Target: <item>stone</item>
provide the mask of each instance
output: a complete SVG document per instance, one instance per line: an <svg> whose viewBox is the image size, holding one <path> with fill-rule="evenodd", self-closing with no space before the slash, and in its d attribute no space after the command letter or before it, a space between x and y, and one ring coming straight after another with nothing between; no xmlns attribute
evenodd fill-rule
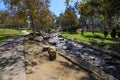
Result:
<svg viewBox="0 0 120 80"><path fill-rule="evenodd" d="M70 50L74 47L72 46L67 46L67 49Z"/></svg>
<svg viewBox="0 0 120 80"><path fill-rule="evenodd" d="M95 57L93 56L88 57L92 60L95 60Z"/></svg>
<svg viewBox="0 0 120 80"><path fill-rule="evenodd" d="M31 65L32 67L37 65L37 60L36 62L35 60L31 62Z"/></svg>
<svg viewBox="0 0 120 80"><path fill-rule="evenodd" d="M56 59L56 51L52 50L49 50L49 60L52 61Z"/></svg>
<svg viewBox="0 0 120 80"><path fill-rule="evenodd" d="M30 62L28 61L26 61L24 62L25 66L30 66Z"/></svg>
<svg viewBox="0 0 120 80"><path fill-rule="evenodd" d="M61 41L65 40L63 38L59 38L60 42Z"/></svg>
<svg viewBox="0 0 120 80"><path fill-rule="evenodd" d="M56 59L56 48L52 46L50 47L49 48L49 52L48 50L49 56L49 60L52 61Z"/></svg>
<svg viewBox="0 0 120 80"><path fill-rule="evenodd" d="M106 56L104 60L108 60L109 61L110 60L111 62L112 58L113 57L107 56Z"/></svg>
<svg viewBox="0 0 120 80"><path fill-rule="evenodd" d="M71 43L65 43L65 45L66 45L68 50L71 50L73 48L73 44Z"/></svg>
<svg viewBox="0 0 120 80"><path fill-rule="evenodd" d="M52 46L50 46L49 49L50 50L56 51L57 50L56 47Z"/></svg>
<svg viewBox="0 0 120 80"><path fill-rule="evenodd" d="M51 37L49 36L43 36L44 39L49 39Z"/></svg>
<svg viewBox="0 0 120 80"><path fill-rule="evenodd" d="M55 45L56 45L56 42L52 40L47 41L50 43L48 44Z"/></svg>
<svg viewBox="0 0 120 80"><path fill-rule="evenodd" d="M43 37L41 36L37 37L34 39L34 40L38 42L39 42L43 41Z"/></svg>
<svg viewBox="0 0 120 80"><path fill-rule="evenodd" d="M26 72L28 74L32 74L33 72L33 70L31 69L27 69Z"/></svg>
<svg viewBox="0 0 120 80"><path fill-rule="evenodd" d="M34 37L30 35L29 36L28 40L29 39L30 40L34 40Z"/></svg>
<svg viewBox="0 0 120 80"><path fill-rule="evenodd" d="M47 51L49 50L49 46L48 45L44 45L46 46L43 46L42 52Z"/></svg>

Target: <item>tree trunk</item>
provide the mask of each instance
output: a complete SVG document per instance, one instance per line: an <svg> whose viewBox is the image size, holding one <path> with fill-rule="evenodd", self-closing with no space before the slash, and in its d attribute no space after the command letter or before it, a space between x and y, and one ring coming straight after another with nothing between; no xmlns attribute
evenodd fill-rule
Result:
<svg viewBox="0 0 120 80"><path fill-rule="evenodd" d="M34 21L31 15L31 26L33 33L33 37L35 38L36 37L35 30Z"/></svg>

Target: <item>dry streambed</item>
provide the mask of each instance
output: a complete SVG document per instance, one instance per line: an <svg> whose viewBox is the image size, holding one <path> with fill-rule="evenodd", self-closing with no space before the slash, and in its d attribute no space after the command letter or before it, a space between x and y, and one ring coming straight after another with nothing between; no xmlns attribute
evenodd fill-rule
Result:
<svg viewBox="0 0 120 80"><path fill-rule="evenodd" d="M38 44L26 42L24 43L25 55L25 60L27 80L93 80L88 72L83 69L80 68L74 65L70 62L68 61L64 58L57 54L57 56L55 60L53 61L49 61L49 56L48 51L46 51L42 52L42 51L44 44L40 43Z"/></svg>
<svg viewBox="0 0 120 80"><path fill-rule="evenodd" d="M105 80L120 80L120 59L109 55L105 54L107 52L102 52L99 50L94 49L86 45L79 43L73 41L62 37L61 36L59 33L54 33L49 35L50 37L50 38L48 42L53 45L57 47L59 49L64 51L65 55L70 56L68 55L72 56L71 55L75 57L79 62L81 64L86 68L94 73L94 72L98 74L99 77L102 77L102 80L104 79Z"/></svg>

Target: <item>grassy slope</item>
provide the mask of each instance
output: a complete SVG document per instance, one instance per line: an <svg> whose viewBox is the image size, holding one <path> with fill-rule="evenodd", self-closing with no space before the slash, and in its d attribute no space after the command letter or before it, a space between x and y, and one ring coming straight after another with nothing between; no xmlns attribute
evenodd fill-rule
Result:
<svg viewBox="0 0 120 80"><path fill-rule="evenodd" d="M95 35L97 35L101 37L102 38L97 38L93 36L91 32L86 32L85 31L84 36L79 33L80 34L75 34L63 33L62 36L67 37L73 38L79 40L80 41L92 43L93 45L97 45L102 47L106 49L113 50L120 53L120 43L118 42L113 41L108 39L104 39L104 35L101 33L96 32ZM110 36L109 34L107 38L110 38Z"/></svg>
<svg viewBox="0 0 120 80"><path fill-rule="evenodd" d="M19 30L11 29L6 29L0 28L0 41L2 41L7 38L13 36L20 34L20 31Z"/></svg>

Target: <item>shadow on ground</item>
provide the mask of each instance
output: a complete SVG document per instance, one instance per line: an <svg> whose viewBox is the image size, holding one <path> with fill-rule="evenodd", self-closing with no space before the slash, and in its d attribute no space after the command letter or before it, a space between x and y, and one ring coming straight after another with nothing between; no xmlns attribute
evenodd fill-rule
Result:
<svg viewBox="0 0 120 80"><path fill-rule="evenodd" d="M84 70L85 69L82 69L72 64L67 63L69 62L58 61L60 64L67 68L72 69L78 71L78 73ZM76 78L76 80L96 80L96 78L92 75L91 75L92 74L87 72L86 74L90 75L89 76L83 76L79 78Z"/></svg>
<svg viewBox="0 0 120 80"><path fill-rule="evenodd" d="M16 80L18 77L18 80L21 79L25 80L19 75L23 74L23 76L25 75L24 72L25 72L23 60L24 52L23 53L22 41L20 41L18 37L13 37L13 38L8 40L8 41L1 43L0 48L0 78L1 78L0 80Z"/></svg>

